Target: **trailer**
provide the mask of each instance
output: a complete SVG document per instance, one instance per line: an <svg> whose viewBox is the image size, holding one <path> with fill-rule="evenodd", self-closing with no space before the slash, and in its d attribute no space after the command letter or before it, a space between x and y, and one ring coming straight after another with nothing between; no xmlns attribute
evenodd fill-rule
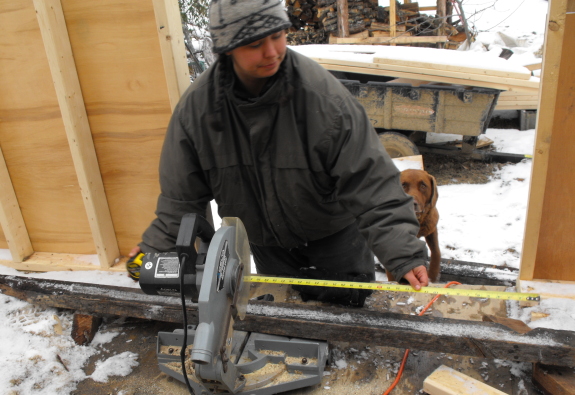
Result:
<svg viewBox="0 0 575 395"><path fill-rule="evenodd" d="M365 80L365 75L361 76L364 81L341 78L342 74L336 75L340 81L364 107L383 144L391 157L399 157L417 155L424 153L432 153L463 156L480 160L520 161L526 157L524 155L501 153L476 148L480 136L485 133L490 121L501 90L478 87L466 87L454 85L426 85L414 86L404 83L373 81ZM428 133L449 134L462 135L462 143L457 145L445 143L434 144L426 142Z"/></svg>

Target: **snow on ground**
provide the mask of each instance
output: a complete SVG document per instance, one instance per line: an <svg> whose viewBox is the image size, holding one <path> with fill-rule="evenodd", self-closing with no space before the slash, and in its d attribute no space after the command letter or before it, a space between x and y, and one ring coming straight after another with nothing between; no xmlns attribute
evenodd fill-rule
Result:
<svg viewBox="0 0 575 395"><path fill-rule="evenodd" d="M106 344L112 341L120 332L116 329L102 326L92 343L86 346L77 346L69 335L72 323L72 313L53 309L42 309L0 293L0 395L30 394L63 395L73 391L77 383L88 378L102 382L115 375L126 376L139 363L135 354L127 353L105 357ZM447 258L514 267L519 267L532 162L525 161L519 164L505 165L494 175L489 183L481 185L447 185L439 187L439 238L443 256ZM523 65L532 62L543 41L543 34L548 3L543 0L482 1L476 5L466 5L466 14L479 30L478 43L472 47L472 51L489 51L497 57L502 47L512 48L514 55L509 59L512 63ZM522 309L515 303L509 303L511 317L526 321L532 328L541 327L569 330L575 329L575 303L561 299L549 299L541 302L538 306ZM31 277L129 287L139 287L123 273L91 271L87 272L61 272L25 274ZM523 131L489 129L486 133L500 152L530 154L533 148L534 130ZM84 370L89 357L103 354L90 377ZM24 275L13 269L0 266L0 275ZM549 317L531 322L531 312L546 313ZM0 259L10 259L10 252L0 249ZM487 8L483 13L475 15L471 7ZM435 5L435 0L421 0L420 5ZM97 256L86 256L87 261L97 263Z"/></svg>

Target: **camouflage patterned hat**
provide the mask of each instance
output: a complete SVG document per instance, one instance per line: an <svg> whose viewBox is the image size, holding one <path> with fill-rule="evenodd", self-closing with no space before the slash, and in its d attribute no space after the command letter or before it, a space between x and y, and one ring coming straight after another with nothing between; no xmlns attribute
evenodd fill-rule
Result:
<svg viewBox="0 0 575 395"><path fill-rule="evenodd" d="M291 26L288 16L281 2L277 0L212 0L210 4L210 32L213 43L213 51L218 54L227 52L239 47L261 39L269 35L285 29Z"/></svg>

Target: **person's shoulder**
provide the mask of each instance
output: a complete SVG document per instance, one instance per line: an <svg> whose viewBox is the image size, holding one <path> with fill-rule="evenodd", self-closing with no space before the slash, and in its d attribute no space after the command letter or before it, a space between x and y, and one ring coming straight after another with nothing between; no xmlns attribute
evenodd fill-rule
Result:
<svg viewBox="0 0 575 395"><path fill-rule="evenodd" d="M179 106L184 106L192 104L197 105L200 103L205 103L207 98L214 90L215 83L214 83L217 66L217 62L215 62L191 83L181 97L179 102Z"/></svg>
<svg viewBox="0 0 575 395"><path fill-rule="evenodd" d="M335 99L341 98L342 96L347 97L349 93L340 81L327 70L312 59L292 49L288 49L290 52L290 57L293 67L294 76L296 80L300 82L303 87L314 93Z"/></svg>

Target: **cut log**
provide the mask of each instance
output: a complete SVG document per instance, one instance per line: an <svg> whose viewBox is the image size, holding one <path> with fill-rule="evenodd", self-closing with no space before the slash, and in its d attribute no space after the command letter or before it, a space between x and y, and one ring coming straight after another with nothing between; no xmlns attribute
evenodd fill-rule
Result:
<svg viewBox="0 0 575 395"><path fill-rule="evenodd" d="M573 332L536 328L525 334L520 334L502 325L495 323L438 318L331 306L316 306L308 304L286 303L270 303L251 300L248 306L248 313L245 320L236 322L234 328L240 330L332 341L349 341L350 332L358 343L389 346L513 361L538 362L559 366L575 366L575 337ZM63 308L96 314L107 314L182 323L180 298L144 295L139 289L36 279L14 276L0 276L0 289L3 293L41 306ZM189 324L198 324L197 304L190 304L187 309ZM381 292L374 297L384 298L386 294Z"/></svg>
<svg viewBox="0 0 575 395"><path fill-rule="evenodd" d="M92 315L76 313L73 317L73 323L71 333L72 338L76 344L81 345L85 345L90 343L93 339L101 323L101 318Z"/></svg>

